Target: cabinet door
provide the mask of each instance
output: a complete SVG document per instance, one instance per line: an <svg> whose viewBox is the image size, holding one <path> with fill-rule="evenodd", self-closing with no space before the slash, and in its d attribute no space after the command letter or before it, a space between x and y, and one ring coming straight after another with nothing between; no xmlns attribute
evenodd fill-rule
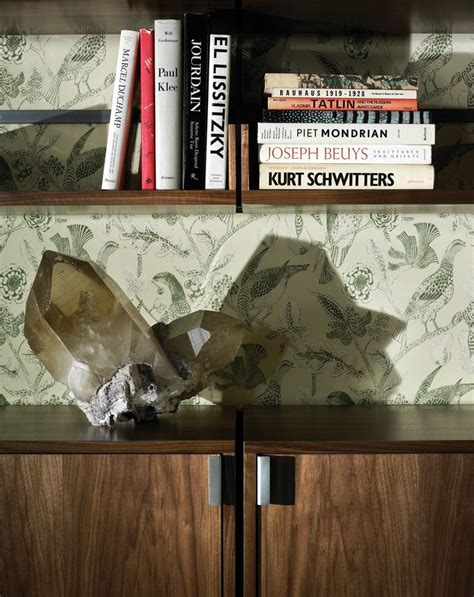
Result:
<svg viewBox="0 0 474 597"><path fill-rule="evenodd" d="M116 455L0 456L0 593L1 597L37 596L141 596L216 596L221 594L221 507L208 505L208 455Z"/></svg>
<svg viewBox="0 0 474 597"><path fill-rule="evenodd" d="M295 505L268 505L260 507L258 515L259 552L257 565L261 595L265 597L345 596L378 597L471 597L474 593L474 454L399 454L395 455L366 454L362 455L301 455L295 457Z"/></svg>

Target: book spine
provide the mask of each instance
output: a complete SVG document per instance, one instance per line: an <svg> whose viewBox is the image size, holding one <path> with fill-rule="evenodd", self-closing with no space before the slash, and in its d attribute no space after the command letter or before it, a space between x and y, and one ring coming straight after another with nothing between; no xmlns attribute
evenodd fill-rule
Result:
<svg viewBox="0 0 474 597"><path fill-rule="evenodd" d="M127 150L127 144L130 126L133 97L133 92L138 51L138 32L123 30L121 32L113 94L104 165L102 184L102 190L117 190L121 188L124 172L124 166Z"/></svg>
<svg viewBox="0 0 474 597"><path fill-rule="evenodd" d="M417 110L417 100L391 99L387 98L377 99L353 98L351 99L343 98L339 99L329 98L306 98L268 97L268 109L273 110L328 110L332 111L337 110L349 110L353 111L362 110L381 110L388 111L395 110L399 111L410 110Z"/></svg>
<svg viewBox="0 0 474 597"><path fill-rule="evenodd" d="M271 97L306 98L319 98L323 99L338 98L349 98L380 99L384 98L397 99L417 99L417 90L379 89L354 89L348 88L344 89L318 88L272 88Z"/></svg>
<svg viewBox="0 0 474 597"><path fill-rule="evenodd" d="M183 22L184 54L183 71L183 189L205 189L206 134L208 76L209 20L207 15L195 14L185 14Z"/></svg>
<svg viewBox="0 0 474 597"><path fill-rule="evenodd" d="M277 143L334 144L359 144L420 145L433 145L435 141L435 124L403 124L399 125L389 124L333 124L263 123L258 123L257 143Z"/></svg>
<svg viewBox="0 0 474 597"><path fill-rule="evenodd" d="M181 31L181 20L156 20L154 24L155 76L155 164L156 188L172 190L181 189L182 135L182 62Z"/></svg>
<svg viewBox="0 0 474 597"><path fill-rule="evenodd" d="M141 187L143 190L150 189L155 189L155 116L154 93L154 47L153 31L146 29L140 29L140 79L141 129Z"/></svg>
<svg viewBox="0 0 474 597"><path fill-rule="evenodd" d="M227 156L228 114L229 108L230 72L231 44L231 35L210 34L209 53L209 92L207 127L206 166L205 189L226 189Z"/></svg>
<svg viewBox="0 0 474 597"><path fill-rule="evenodd" d="M432 120L430 111L349 111L290 110L272 110L264 109L262 118L263 122L288 123L294 122L305 123L351 123L412 124L430 124Z"/></svg>
<svg viewBox="0 0 474 597"><path fill-rule="evenodd" d="M429 165L330 165L290 164L286 165L278 164L260 164L260 189L312 189L327 190L339 188L348 189L434 189L434 167Z"/></svg>
<svg viewBox="0 0 474 597"><path fill-rule="evenodd" d="M259 163L307 163L311 164L326 163L340 163L387 164L431 164L431 146L405 145L312 145L280 144L276 145L270 144L262 144L259 149Z"/></svg>
<svg viewBox="0 0 474 597"><path fill-rule="evenodd" d="M397 89L418 90L418 81L417 77L411 77L379 75L374 76L366 75L320 75L312 73L303 74L291 73L266 73L264 80L264 90L265 94L271 94L273 88L341 88L364 89Z"/></svg>

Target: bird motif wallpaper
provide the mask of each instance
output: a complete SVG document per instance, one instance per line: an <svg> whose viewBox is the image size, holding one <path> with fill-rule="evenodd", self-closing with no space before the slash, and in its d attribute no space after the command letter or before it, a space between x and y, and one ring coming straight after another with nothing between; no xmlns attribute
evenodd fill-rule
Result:
<svg viewBox="0 0 474 597"><path fill-rule="evenodd" d="M242 348L233 363L214 377L211 387L193 402L236 405L317 404L443 404L474 403L474 216L471 210L451 207L430 209L321 210L317 213L189 215L68 215L3 213L0 217L0 402L4 404L56 404L64 402L64 386L54 382L32 353L23 335L25 302L43 251L47 248L94 260L116 280L149 322L167 321L198 309L221 310L244 321L247 329Z"/></svg>
<svg viewBox="0 0 474 597"><path fill-rule="evenodd" d="M388 73L418 76L420 81L420 107L425 108L474 108L474 34L431 33L399 37L376 34L369 31L349 30L342 36L319 34L309 36L247 37L243 40L242 51L243 62L242 85L243 100L247 107L255 107L256 116L260 108L264 72L275 71L338 73ZM0 110L110 108L118 46L118 35L85 34L40 36L0 35ZM100 188L107 132L107 125L2 125L0 120L0 190L35 190L92 189ZM437 173L435 185L439 188L474 188L474 123L439 125L433 159ZM136 185L139 156L133 142L136 131L131 144L128 187Z"/></svg>
<svg viewBox="0 0 474 597"><path fill-rule="evenodd" d="M63 404L65 387L55 383L30 350L23 336L25 301L43 250L51 249L94 260L116 279L149 323L169 320L197 309L222 310L243 320L248 328L241 351L232 364L214 378L210 389L191 402L231 404L450 404L474 402L474 216L470 207L443 206L431 209L393 206L368 210L327 208L314 213L182 215L104 213L31 213L7 208L0 212L0 404ZM259 102L265 70L410 73L420 76L422 108L473 107L474 35L416 34L408 38L378 37L369 32L349 31L343 37L315 36L248 39L243 46L244 101L250 106ZM0 110L68 108L109 108L112 93L118 37L106 35L42 36L0 35ZM92 189L100 187L107 126L101 125L2 125L0 121L0 191ZM474 188L474 124L440 125L434 155L439 188ZM137 152L131 152L131 173L136 172Z"/></svg>

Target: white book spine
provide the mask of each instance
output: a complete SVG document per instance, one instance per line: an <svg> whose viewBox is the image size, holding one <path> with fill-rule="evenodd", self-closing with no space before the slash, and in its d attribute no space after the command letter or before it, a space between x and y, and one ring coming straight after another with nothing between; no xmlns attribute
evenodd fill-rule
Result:
<svg viewBox="0 0 474 597"><path fill-rule="evenodd" d="M155 85L155 143L156 177L156 189L176 190L181 188L181 165L182 121L182 63L181 20L155 20L154 25Z"/></svg>
<svg viewBox="0 0 474 597"><path fill-rule="evenodd" d="M280 144L262 144L259 148L259 163L307 163L312 164L325 163L348 164L360 163L365 164L431 164L432 155L431 146L419 145L352 145Z"/></svg>
<svg viewBox="0 0 474 597"><path fill-rule="evenodd" d="M208 104L207 133L206 158L205 189L226 189L228 120L230 85L231 41L231 35L211 34L209 48L209 81Z"/></svg>
<svg viewBox="0 0 474 597"><path fill-rule="evenodd" d="M121 32L111 109L111 116L109 125L103 174L102 185L102 190L117 190L121 188L123 176L131 118L135 75L138 53L138 46L139 34L135 31L125 30Z"/></svg>
<svg viewBox="0 0 474 597"><path fill-rule="evenodd" d="M434 189L434 167L429 165L348 165L272 164L260 164L260 189L307 189L320 190L343 189L383 189L387 190L406 189Z"/></svg>
<svg viewBox="0 0 474 597"><path fill-rule="evenodd" d="M353 89L347 88L343 89L329 88L272 88L271 97L308 98L348 98L379 99L385 98L394 99L417 99L417 90L379 89Z"/></svg>
<svg viewBox="0 0 474 597"><path fill-rule="evenodd" d="M270 143L339 144L367 144L374 145L378 144L399 145L435 145L435 124L347 124L339 123L335 124L287 123L258 123L257 143Z"/></svg>

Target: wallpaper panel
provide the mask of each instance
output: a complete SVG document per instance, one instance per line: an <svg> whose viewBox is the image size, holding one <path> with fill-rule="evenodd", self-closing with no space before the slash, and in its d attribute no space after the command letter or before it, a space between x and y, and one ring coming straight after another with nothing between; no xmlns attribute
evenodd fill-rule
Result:
<svg viewBox="0 0 474 597"><path fill-rule="evenodd" d="M166 321L201 308L224 311L245 321L247 332L242 349L233 364L215 378L209 391L196 401L230 404L275 404L474 403L474 219L472 214L439 212L409 213L394 209L368 212L327 210L316 214L172 216L114 216L2 215L0 222L0 398L13 404L61 404L65 387L54 383L31 352L22 334L26 298L44 248L96 260L120 285L149 322Z"/></svg>
<svg viewBox="0 0 474 597"><path fill-rule="evenodd" d="M348 31L344 36L325 35L247 38L243 44L243 100L248 105L260 105L264 72L283 71L334 73L385 73L417 75L420 80L420 104L422 108L474 108L474 35L444 33L432 34L414 34L408 37L377 35L371 31ZM35 109L81 109L110 107L118 45L118 35L88 35L41 36L0 35L0 110ZM0 190L25 190L100 189L107 132L107 125L4 125L0 124ZM438 128L437 143L432 156L437 171L436 184L438 188L474 188L474 123L443 125ZM138 151L132 146L130 159L132 172L137 172ZM137 180L135 176L126 183L134 189Z"/></svg>

